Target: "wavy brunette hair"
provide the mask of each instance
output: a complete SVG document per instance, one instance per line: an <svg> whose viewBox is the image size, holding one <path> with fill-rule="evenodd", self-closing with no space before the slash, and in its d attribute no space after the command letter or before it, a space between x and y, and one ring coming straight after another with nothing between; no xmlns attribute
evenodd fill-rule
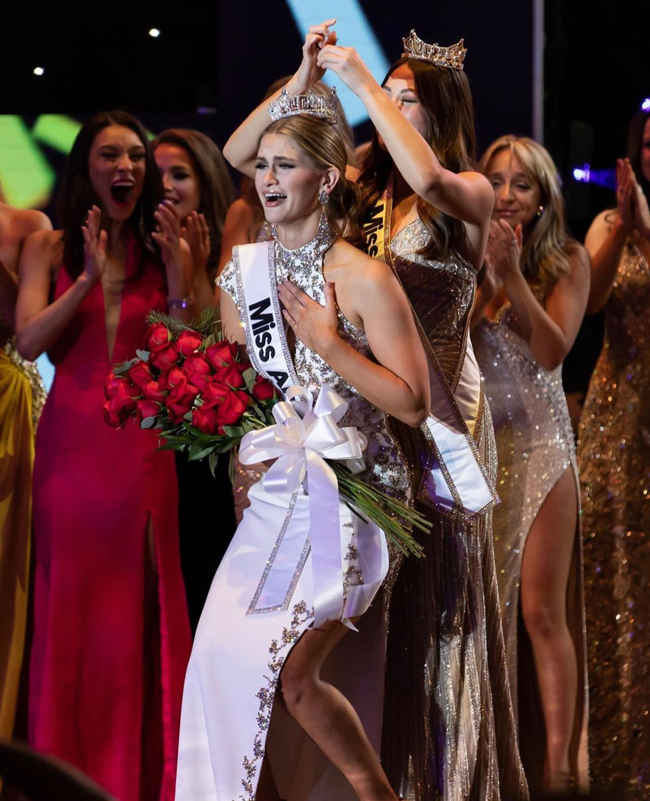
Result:
<svg viewBox="0 0 650 801"><path fill-rule="evenodd" d="M212 278L216 272L219 259L225 218L229 207L234 199L234 188L224 159L218 146L207 136L197 131L188 129L167 129L154 139L152 146L153 151L162 144L171 144L182 148L189 154L199 179L200 191L200 205L197 210L205 215L211 238L211 249L208 261L208 272Z"/></svg>
<svg viewBox="0 0 650 801"><path fill-rule="evenodd" d="M89 155L95 138L100 131L112 125L122 126L130 129L136 133L145 151L145 172L142 191L129 222L131 230L139 244L141 255L148 251L159 252L150 236L156 227L154 213L163 196L162 182L145 129L135 117L123 111L99 112L85 122L76 137L70 153L64 178L58 200L58 213L63 227L63 261L65 268L74 280L83 272L84 256L83 236L81 229L93 204L102 207L100 199L93 190L89 176Z"/></svg>
<svg viewBox="0 0 650 801"><path fill-rule="evenodd" d="M389 69L383 81L382 86L400 66L407 64L414 74L415 92L421 105L426 125L424 137L444 168L457 173L475 169L476 140L473 102L468 79L465 72L437 66L429 62L402 56ZM430 242L421 252L428 258L445 258L451 248L456 246L466 236L463 222L440 211L419 197L418 214L430 236ZM380 146L376 131L364 157L358 182L363 188L362 213L365 216L385 190L393 167L392 157Z"/></svg>
<svg viewBox="0 0 650 801"><path fill-rule="evenodd" d="M550 154L542 145L527 137L504 135L493 142L484 153L479 164L480 171L487 177L491 160L500 152L507 150L519 160L527 180L538 187L540 192L540 203L544 208L543 213L533 221L532 228L524 243L521 258L522 272L535 294L541 299L545 299L559 278L570 271L570 256L577 243L568 234L565 221L565 207L559 175Z"/></svg>
<svg viewBox="0 0 650 801"><path fill-rule="evenodd" d="M306 115L294 115L272 122L263 132L260 139L269 134L285 135L294 141L307 156L317 169L325 170L334 167L339 171L340 177L330 195L327 210L330 222L340 236L346 234L346 239L356 244L363 242L363 236L359 227L360 211L360 194L357 185L345 177L348 156L345 142L336 126L322 119Z"/></svg>
<svg viewBox="0 0 650 801"><path fill-rule="evenodd" d="M650 181L643 173L641 163L641 158L644 145L644 134L646 125L650 117L650 111L642 111L636 113L631 120L628 132L627 147L627 156L635 173L638 182L647 198L650 199Z"/></svg>

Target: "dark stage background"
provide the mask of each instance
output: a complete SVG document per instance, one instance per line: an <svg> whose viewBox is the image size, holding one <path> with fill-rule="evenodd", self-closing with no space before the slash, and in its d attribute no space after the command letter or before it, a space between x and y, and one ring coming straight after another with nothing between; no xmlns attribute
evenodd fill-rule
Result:
<svg viewBox="0 0 650 801"><path fill-rule="evenodd" d="M452 2L334 0L226 0L172 5L67 3L54 5L43 0L3 0L0 27L0 182L10 203L40 206L53 214L52 204L72 129L91 112L118 106L139 115L152 133L173 125L199 128L221 144L277 77L293 72L299 63L301 40L308 24L336 15L341 44L362 47L364 27L375 39L377 63L388 64L401 54L401 39L413 27L424 40L450 44L464 36L467 49L466 68L474 94L480 147L502 133L532 134L533 0L456 0ZM594 169L613 169L615 157L624 153L627 122L650 92L646 39L650 24L650 4L625 1L613 6L580 0L544 0L544 139L564 178L570 227L581 240L595 214L613 202L612 190L593 184L577 183L572 177L573 169L587 163ZM585 384L598 343L596 338L591 355L568 364L578 384ZM356 129L359 143L368 137L368 125ZM57 124L41 119L44 114L63 115ZM160 31L158 38L148 34L153 27ZM21 186L28 173L33 184Z"/></svg>

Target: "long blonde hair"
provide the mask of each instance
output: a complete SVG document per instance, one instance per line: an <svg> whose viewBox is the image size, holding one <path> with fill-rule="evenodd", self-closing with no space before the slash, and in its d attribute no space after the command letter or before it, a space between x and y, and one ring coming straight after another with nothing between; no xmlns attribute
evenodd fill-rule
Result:
<svg viewBox="0 0 650 801"><path fill-rule="evenodd" d="M538 186L540 191L540 204L543 208L524 243L521 259L522 273L537 296L545 300L559 278L570 271L570 256L577 243L568 234L565 221L565 206L558 173L550 154L542 145L527 137L504 135L493 142L484 153L479 164L479 170L485 175L493 157L503 150L509 150L520 162L527 179Z"/></svg>

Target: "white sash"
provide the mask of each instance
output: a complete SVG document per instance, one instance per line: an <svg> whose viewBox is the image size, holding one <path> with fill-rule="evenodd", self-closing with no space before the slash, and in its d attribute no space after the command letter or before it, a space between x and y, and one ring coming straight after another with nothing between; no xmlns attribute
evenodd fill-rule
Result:
<svg viewBox="0 0 650 801"><path fill-rule="evenodd" d="M457 388L455 392L449 385L417 316L413 311L429 364L429 374L431 393L431 405L428 418L422 428L430 445L430 458L418 494L419 499L446 514L458 514L468 519L490 507L498 500L469 427L468 421L479 421L482 415L483 391L481 377L470 339L466 335L466 348ZM401 284L400 276L394 265L390 248L390 223L392 212L392 177L386 190L371 210L363 226L366 237L366 250L370 256L384 260L391 267Z"/></svg>
<svg viewBox="0 0 650 801"><path fill-rule="evenodd" d="M240 447L240 459L245 465L273 458L278 459L254 492L263 491L268 502L285 507L286 513L247 614L268 613L288 609L296 585L311 550L314 598L314 627L338 618L353 629L350 619L364 613L389 570L385 535L375 524L364 521L339 500L337 478L324 459L358 460L362 452L358 445L359 435L355 428L341 429L336 426L348 405L326 384L315 402L309 390L300 387L289 349L277 291L273 242L244 245L233 248L240 305L244 312L248 352L254 368L274 383L288 400L273 407L277 425L245 436ZM345 588L343 577L350 546L357 555L363 583ZM308 492L303 488L308 478Z"/></svg>

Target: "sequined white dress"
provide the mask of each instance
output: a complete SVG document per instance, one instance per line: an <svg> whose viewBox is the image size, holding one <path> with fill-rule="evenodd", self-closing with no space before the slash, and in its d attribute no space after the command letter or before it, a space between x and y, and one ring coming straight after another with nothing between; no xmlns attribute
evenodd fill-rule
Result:
<svg viewBox="0 0 650 801"><path fill-rule="evenodd" d="M176 801L253 801L265 750L281 797L290 801L353 801L356 797L349 784L274 700L281 668L292 648L312 620L313 589L310 551L302 570L292 576L290 601L281 609L260 614L249 613L275 544L280 542L289 502L292 506L292 520L302 522L303 535L309 528L307 501L303 491L293 500L266 494L260 483L250 489L250 503L217 572L199 624L187 672L182 711ZM350 404L342 425L357 426L367 437L365 481L404 501L410 497L411 478L386 424L385 416L342 380L321 358L298 342L293 360L295 381L315 392L326 383ZM359 632L348 634L330 656L325 666L325 677L337 685L353 704L374 747L380 748L384 673L385 619L382 601L378 598L357 624ZM352 539L341 568L346 585L363 584L363 565L359 562L353 538L365 536L363 526L351 514L345 524ZM291 262L292 280L318 302L324 303L323 257L315 268ZM236 254L221 273L220 286L243 311ZM340 316L339 334L356 349L371 357L365 334ZM276 242L276 264L291 255ZM398 559L392 554L388 582L396 570Z"/></svg>
<svg viewBox="0 0 650 801"><path fill-rule="evenodd" d="M551 372L536 362L527 344L516 332L514 312L507 304L494 321L483 320L473 333L475 350L484 377L487 397L492 413L496 437L498 462L497 488L501 501L494 511L494 543L511 688L522 732L521 739L522 755L531 789L542 786L545 743L543 716L536 685L534 664L530 642L521 623L519 605L522 564L528 534L546 498L562 474L569 468L574 475L579 493L573 433L562 384L561 365ZM588 786L586 745L587 703L586 651L581 538L578 525L567 595L567 617L578 660L579 691L571 753L572 771L583 790Z"/></svg>

